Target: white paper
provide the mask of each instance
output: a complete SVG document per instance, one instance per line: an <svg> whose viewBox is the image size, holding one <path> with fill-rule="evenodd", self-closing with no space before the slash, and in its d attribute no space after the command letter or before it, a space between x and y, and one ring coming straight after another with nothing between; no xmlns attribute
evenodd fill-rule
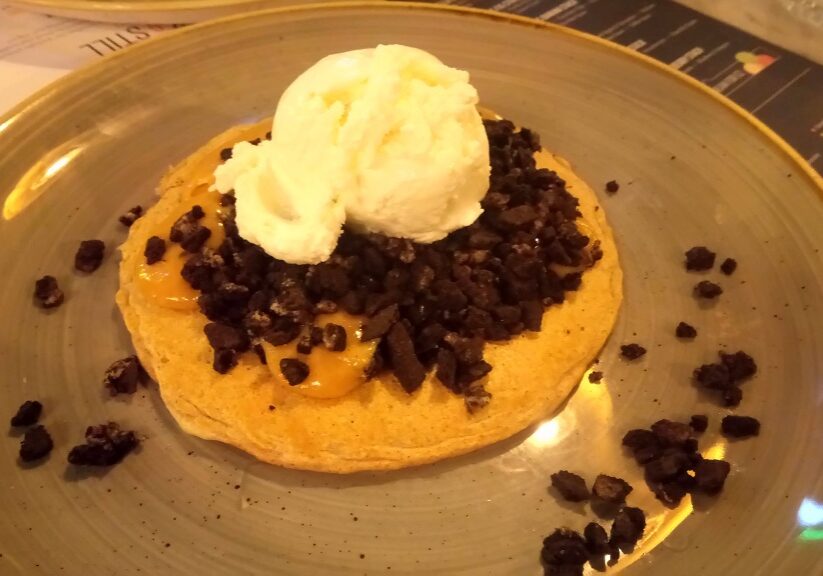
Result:
<svg viewBox="0 0 823 576"><path fill-rule="evenodd" d="M146 39L161 34L174 26L144 25L124 25L86 22L42 15L0 3L0 115L42 87L71 71Z"/></svg>

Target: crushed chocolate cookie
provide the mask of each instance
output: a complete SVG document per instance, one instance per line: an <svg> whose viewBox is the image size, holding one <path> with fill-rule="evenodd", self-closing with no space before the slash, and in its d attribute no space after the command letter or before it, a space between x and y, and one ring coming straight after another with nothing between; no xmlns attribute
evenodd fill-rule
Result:
<svg viewBox="0 0 823 576"><path fill-rule="evenodd" d="M267 365L267 359L264 348L259 344L255 344L252 346L252 350L258 358L261 364Z"/></svg>
<svg viewBox="0 0 823 576"><path fill-rule="evenodd" d="M345 350L347 345L347 334L344 327L333 323L327 323L323 329L322 334L322 342L327 349L338 352Z"/></svg>
<svg viewBox="0 0 823 576"><path fill-rule="evenodd" d="M644 533L646 522L644 513L641 509L627 506L621 509L615 517L611 528L610 539L610 544L618 547L624 552L628 549L632 548L640 539Z"/></svg>
<svg viewBox="0 0 823 576"><path fill-rule="evenodd" d="M585 539L577 532L566 528L561 528L556 530L549 536L543 540L543 547L541 553L541 558L549 567L566 566L577 566L582 567L588 559L588 556Z"/></svg>
<svg viewBox="0 0 823 576"><path fill-rule="evenodd" d="M721 431L725 436L735 438L744 438L759 435L760 427L760 422L755 418L747 416L729 415L724 417L721 423Z"/></svg>
<svg viewBox="0 0 823 576"><path fill-rule="evenodd" d="M128 394L132 394L137 390L137 386L141 379L143 372L142 367L136 355L132 355L113 362L106 371L104 377L104 385L109 391L112 396L123 393Z"/></svg>
<svg viewBox="0 0 823 576"><path fill-rule="evenodd" d="M78 249L75 255L74 265L77 270L87 273L91 273L98 269L102 262L104 256L105 246L104 242L100 240L94 239L81 241Z"/></svg>
<svg viewBox="0 0 823 576"><path fill-rule="evenodd" d="M620 504L624 503L627 496L633 490L632 486L622 479L602 474L599 474L596 478L592 488L592 495L597 499L612 504Z"/></svg>
<svg viewBox="0 0 823 576"><path fill-rule="evenodd" d="M721 271L726 275L730 275L734 273L737 268L737 261L732 258L726 258L722 263L720 267Z"/></svg>
<svg viewBox="0 0 823 576"><path fill-rule="evenodd" d="M757 367L753 358L742 350L731 354L721 352L719 353L722 363L728 368L730 377L732 381L740 381L752 377L757 371Z"/></svg>
<svg viewBox="0 0 823 576"><path fill-rule="evenodd" d="M204 331L209 343L213 349L231 349L237 351L244 351L248 349L250 342L246 332L231 325L219 322L209 322L204 327Z"/></svg>
<svg viewBox="0 0 823 576"><path fill-rule="evenodd" d="M714 494L722 490L730 470L730 464L722 460L703 460L696 465L694 471L695 475L694 478L698 489L710 494Z"/></svg>
<svg viewBox="0 0 823 576"><path fill-rule="evenodd" d="M586 547L591 555L600 556L609 553L609 538L605 529L599 524L595 522L590 522L584 529L583 533L586 543Z"/></svg>
<svg viewBox="0 0 823 576"><path fill-rule="evenodd" d="M143 215L143 210L142 206L138 205L133 207L128 211L120 216L118 219L121 224L127 227L131 227L132 224Z"/></svg>
<svg viewBox="0 0 823 576"><path fill-rule="evenodd" d="M646 349L640 345L635 343L625 345L621 345L621 356L628 360L635 360L641 357L646 354Z"/></svg>
<svg viewBox="0 0 823 576"><path fill-rule="evenodd" d="M211 231L198 223L205 215L205 213L200 205L194 205L190 210L182 215L175 221L170 230L169 239L171 242L180 243L186 252L197 253L210 236Z"/></svg>
<svg viewBox="0 0 823 576"><path fill-rule="evenodd" d="M290 385L293 386L297 385L305 381L309 374L309 368L307 364L296 358L286 358L280 360L279 366L281 373Z"/></svg>
<svg viewBox="0 0 823 576"><path fill-rule="evenodd" d="M692 429L697 433L702 433L707 429L708 425L708 416L704 415L692 415L689 424Z"/></svg>
<svg viewBox="0 0 823 576"><path fill-rule="evenodd" d="M381 340L366 373L369 378L384 370L392 371L407 391L417 390L428 369L436 369L440 381L454 393L464 395L467 409L474 411L488 402L490 396L480 383L493 367L482 358L485 342L510 340L527 330L540 330L545 308L564 302L566 293L580 288L581 273L556 274L557 265L586 268L602 257L602 247L578 229L579 203L556 173L535 166L536 134L525 129L518 131L507 121L485 121L491 165L489 189L482 201L484 212L475 222L432 244L418 244L408 240L344 229L330 259L317 265L293 265L273 258L239 236L231 203L221 214L226 238L216 251L201 247L184 263L182 275L200 293L198 304L207 318L245 331L251 341L261 338L277 346L298 338L302 354L316 344L305 338L307 327L314 325L317 315L335 309L366 317L360 335L362 341ZM199 241L201 212L194 208L175 223L169 240L182 243L190 236ZM468 360L447 335L471 341L476 354ZM246 293L224 290L229 285L245 287Z"/></svg>
<svg viewBox="0 0 823 576"><path fill-rule="evenodd" d="M68 456L68 462L73 465L88 466L110 466L118 463L139 445L139 440L134 432L121 430L120 426L114 422L109 422L105 424L87 427L85 434L85 444L78 445L72 448Z"/></svg>
<svg viewBox="0 0 823 576"><path fill-rule="evenodd" d="M26 431L22 440L19 452L20 460L24 462L32 462L41 459L51 452L53 448L53 441L49 433L43 425L36 425Z"/></svg>
<svg viewBox="0 0 823 576"><path fill-rule="evenodd" d="M662 452L663 448L657 435L650 430L640 429L634 429L627 432L622 439L622 444L631 450L638 463L642 465L658 457Z"/></svg>
<svg viewBox="0 0 823 576"><path fill-rule="evenodd" d="M602 371L593 371L589 373L588 377L588 381L591 383L596 384L601 382L603 377L604 376Z"/></svg>
<svg viewBox="0 0 823 576"><path fill-rule="evenodd" d="M692 437L693 429L687 424L666 419L662 419L651 425L651 431L656 435L662 446L667 447L683 447Z"/></svg>
<svg viewBox="0 0 823 576"><path fill-rule="evenodd" d="M147 240L143 255L146 257L146 262L148 265L152 265L162 260L166 251L166 244L165 240L157 236L152 236Z"/></svg>
<svg viewBox="0 0 823 576"><path fill-rule="evenodd" d="M590 495L584 479L578 475L564 470L551 474L551 484L561 495L566 500L576 502L584 501L589 499Z"/></svg>
<svg viewBox="0 0 823 576"><path fill-rule="evenodd" d="M231 147L227 147L220 150L220 159L225 162L226 161L232 158L233 153L233 149Z"/></svg>
<svg viewBox="0 0 823 576"><path fill-rule="evenodd" d="M697 332L695 328L689 324L681 321L677 326L675 332L676 337L684 339L692 339L697 336Z"/></svg>
<svg viewBox="0 0 823 576"><path fill-rule="evenodd" d="M12 427L21 427L33 425L38 421L42 411L42 404L38 401L29 401L31 400L23 402L9 422Z"/></svg>
<svg viewBox="0 0 823 576"><path fill-rule="evenodd" d="M722 287L717 284L707 280L704 280L697 283L694 287L693 292L696 297L704 299L714 299L723 293Z"/></svg>
<svg viewBox="0 0 823 576"><path fill-rule="evenodd" d="M46 275L36 281L34 295L42 307L47 309L56 307L63 303L64 299L64 294L59 287L56 279L52 276Z"/></svg>
<svg viewBox="0 0 823 576"><path fill-rule="evenodd" d="M716 253L703 246L695 246L686 251L685 256L686 258L685 263L686 269L692 271L703 271L711 269L714 265L716 257Z"/></svg>
<svg viewBox="0 0 823 576"><path fill-rule="evenodd" d="M618 192L620 187L618 182L616 180L612 180L607 182L605 186L605 190L609 193L613 194L617 192Z"/></svg>

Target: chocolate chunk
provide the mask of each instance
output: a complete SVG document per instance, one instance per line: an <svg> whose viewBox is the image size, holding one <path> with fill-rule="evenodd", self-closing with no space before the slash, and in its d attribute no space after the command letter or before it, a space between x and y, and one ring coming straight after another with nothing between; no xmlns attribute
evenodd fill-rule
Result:
<svg viewBox="0 0 823 576"><path fill-rule="evenodd" d="M87 240L81 241L80 245L75 255L74 265L77 270L87 273L94 272L101 264L103 259L105 248L105 244L100 240Z"/></svg>
<svg viewBox="0 0 823 576"><path fill-rule="evenodd" d="M681 473L686 471L690 467L691 462L687 455L678 449L667 449L663 454L647 463L644 468L647 480L654 482L660 482L674 479Z"/></svg>
<svg viewBox="0 0 823 576"><path fill-rule="evenodd" d="M148 265L152 265L162 260L166 251L166 244L165 240L157 236L152 236L147 240L143 255L146 257L146 262Z"/></svg>
<svg viewBox="0 0 823 576"><path fill-rule="evenodd" d="M603 377L603 372L601 371L593 371L589 373L588 378L588 382L596 384L601 382Z"/></svg>
<svg viewBox="0 0 823 576"><path fill-rule="evenodd" d="M120 216L118 220L123 226L130 227L136 220L142 216L143 212L142 206L138 205L133 207L128 211Z"/></svg>
<svg viewBox="0 0 823 576"><path fill-rule="evenodd" d="M464 399L464 403L469 413L472 414L487 406L492 396L485 388L483 384L478 382L472 382L463 389Z"/></svg>
<svg viewBox="0 0 823 576"><path fill-rule="evenodd" d="M652 488L657 498L666 504L676 507L689 491L686 486L676 480L670 480L659 484L654 484ZM686 475L687 479L692 477Z"/></svg>
<svg viewBox="0 0 823 576"><path fill-rule="evenodd" d="M641 357L646 354L646 349L640 345L635 343L625 345L621 345L621 356L628 360L633 360L637 359Z"/></svg>
<svg viewBox="0 0 823 576"><path fill-rule="evenodd" d="M731 380L735 382L749 378L757 372L757 367L753 358L743 351L739 351L732 354L728 354L720 352L721 361L728 369Z"/></svg>
<svg viewBox="0 0 823 576"><path fill-rule="evenodd" d="M421 385L426 375L425 367L420 362L416 355L411 338L404 324L398 322L393 325L387 335L386 340L392 364L394 374L406 392L411 393Z"/></svg>
<svg viewBox="0 0 823 576"><path fill-rule="evenodd" d="M694 288L694 293L696 297L706 299L714 299L723 293L722 287L717 284L706 280L697 283Z"/></svg>
<svg viewBox="0 0 823 576"><path fill-rule="evenodd" d="M550 566L554 566L577 565L582 566L588 559L588 555L584 538L578 533L566 528L561 528L556 530L549 536L544 539L541 554L543 561Z"/></svg>
<svg viewBox="0 0 823 576"><path fill-rule="evenodd" d="M692 436L692 429L688 424L672 421L667 419L663 419L652 424L651 429L663 446L682 447Z"/></svg>
<svg viewBox="0 0 823 576"><path fill-rule="evenodd" d="M238 364L238 355L236 349L226 348L214 348L213 367L215 371L221 374L225 374Z"/></svg>
<svg viewBox="0 0 823 576"><path fill-rule="evenodd" d="M103 381L104 385L109 391L112 396L122 393L131 394L137 390L137 386L143 373L143 370L137 356L132 355L113 362L106 370Z"/></svg>
<svg viewBox="0 0 823 576"><path fill-rule="evenodd" d="M721 271L726 275L730 275L734 273L737 267L737 261L731 258L726 258L722 263L720 267Z"/></svg>
<svg viewBox="0 0 823 576"><path fill-rule="evenodd" d="M726 479L730 471L730 466L728 462L721 460L702 460L695 468L695 479L697 488L707 493L713 494L719 492L723 488Z"/></svg>
<svg viewBox="0 0 823 576"><path fill-rule="evenodd" d="M327 323L323 329L322 338L324 346L331 351L343 351L346 349L347 341L347 336L345 328L339 325L331 323Z"/></svg>
<svg viewBox="0 0 823 576"><path fill-rule="evenodd" d="M540 331L542 325L542 321L544 309L542 302L538 300L528 300L530 301L521 302L520 306L522 314L522 321L526 330L535 331Z"/></svg>
<svg viewBox="0 0 823 576"><path fill-rule="evenodd" d="M623 551L634 546L642 536L646 525L645 514L641 509L627 506L621 509L615 517L611 529L610 540L610 544L618 546Z"/></svg>
<svg viewBox="0 0 823 576"><path fill-rule="evenodd" d="M708 417L705 415L691 415L689 426L697 433L702 433L707 429L708 425Z"/></svg>
<svg viewBox="0 0 823 576"><path fill-rule="evenodd" d="M728 415L724 417L721 423L721 431L725 436L735 438L742 438L759 435L760 427L760 422L755 418L747 416Z"/></svg>
<svg viewBox="0 0 823 576"><path fill-rule="evenodd" d="M696 246L686 251L685 255L686 257L685 265L687 270L696 271L702 271L711 269L714 266L716 254L704 246Z"/></svg>
<svg viewBox="0 0 823 576"><path fill-rule="evenodd" d="M63 303L64 299L64 295L58 286L57 280L52 276L46 275L36 281L34 295L42 307L47 309L56 307Z"/></svg>
<svg viewBox="0 0 823 576"><path fill-rule="evenodd" d="M53 441L49 433L43 425L36 425L25 432L20 448L19 453L20 460L24 462L32 462L42 458L49 454L53 447Z"/></svg>
<svg viewBox="0 0 823 576"><path fill-rule="evenodd" d="M590 522L584 529L583 533L586 543L586 547L591 555L601 556L609 553L609 538L605 529L599 524L595 522Z"/></svg>
<svg viewBox="0 0 823 576"><path fill-rule="evenodd" d="M609 193L613 194L617 192L619 192L618 191L620 187L618 182L614 180L612 180L607 182L605 186L605 190Z"/></svg>
<svg viewBox="0 0 823 576"><path fill-rule="evenodd" d="M38 420L42 411L42 404L38 401L25 401L18 409L16 413L11 419L10 423L12 427L20 427L34 425Z"/></svg>
<svg viewBox="0 0 823 576"><path fill-rule="evenodd" d="M639 464L643 464L662 454L662 448L660 440L656 434L650 430L642 429L634 429L627 432L622 439L622 444L631 449Z"/></svg>
<svg viewBox="0 0 823 576"><path fill-rule="evenodd" d="M742 400L743 392L740 388L733 386L722 390L721 394L721 398L725 407L735 407L739 405Z"/></svg>
<svg viewBox="0 0 823 576"><path fill-rule="evenodd" d="M248 337L243 330L224 323L214 322L204 325L204 332L212 348L217 349L231 349L237 351L244 351L248 349L250 344Z"/></svg>
<svg viewBox="0 0 823 576"><path fill-rule="evenodd" d="M692 339L697 336L697 332L695 328L689 324L681 321L678 324L676 328L675 333L678 338L688 339Z"/></svg>
<svg viewBox="0 0 823 576"><path fill-rule="evenodd" d="M367 319L362 328L360 340L364 342L381 337L388 333L391 328L399 318L399 309L396 303L384 308L368 319Z"/></svg>
<svg viewBox="0 0 823 576"><path fill-rule="evenodd" d="M290 385L293 386L297 385L305 381L309 374L309 368L307 364L296 358L286 358L280 360L279 365L281 373Z"/></svg>
<svg viewBox="0 0 823 576"><path fill-rule="evenodd" d="M561 495L566 500L576 502L584 501L589 499L590 495L584 479L579 475L563 470L562 470L551 475L551 484Z"/></svg>
<svg viewBox="0 0 823 576"><path fill-rule="evenodd" d="M74 465L93 466L110 466L118 463L139 445L139 440L133 431L123 431L117 423L112 422L105 424L87 427L85 434L85 443L72 448L68 456L68 462Z"/></svg>
<svg viewBox="0 0 823 576"><path fill-rule="evenodd" d="M597 476L592 488L592 495L601 501L613 504L620 504L625 502L626 497L633 489L629 484L622 479L601 474Z"/></svg>
<svg viewBox="0 0 823 576"><path fill-rule="evenodd" d="M705 364L694 370L694 378L704 387L712 389L723 389L728 388L731 384L731 380L728 368L723 364Z"/></svg>

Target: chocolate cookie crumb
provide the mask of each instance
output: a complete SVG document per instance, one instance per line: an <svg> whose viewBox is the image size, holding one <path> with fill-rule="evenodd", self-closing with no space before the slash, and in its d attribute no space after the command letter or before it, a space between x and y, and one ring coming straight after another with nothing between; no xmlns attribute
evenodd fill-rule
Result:
<svg viewBox="0 0 823 576"><path fill-rule="evenodd" d="M469 413L473 414L484 407L488 404L492 396L485 388L483 384L479 382L472 382L463 389L464 399L464 403Z"/></svg>
<svg viewBox="0 0 823 576"><path fill-rule="evenodd" d="M68 462L73 465L90 466L109 466L119 463L122 459L139 445L139 440L133 431L123 431L117 423L113 422L94 426L90 426L86 429L85 436L86 443L78 445L71 449L68 456Z"/></svg>
<svg viewBox="0 0 823 576"><path fill-rule="evenodd" d="M601 474L597 476L592 488L592 495L601 501L613 504L620 504L624 503L627 496L633 490L632 486L622 479Z"/></svg>
<svg viewBox="0 0 823 576"><path fill-rule="evenodd" d="M578 532L565 528L561 528L555 530L552 534L543 540L543 547L541 552L541 556L544 562L551 567L566 566L577 566L582 567L588 559L588 555L584 538Z"/></svg>
<svg viewBox="0 0 823 576"><path fill-rule="evenodd" d="M113 362L106 371L104 377L104 386L109 389L110 394L113 396L121 393L132 394L137 390L137 386L142 374L142 368L138 359L135 355L132 355Z"/></svg>
<svg viewBox="0 0 823 576"><path fill-rule="evenodd" d="M225 374L238 364L238 355L236 349L226 348L214 348L213 367L215 371L221 374Z"/></svg>
<svg viewBox="0 0 823 576"><path fill-rule="evenodd" d="M605 529L599 524L595 522L590 522L584 529L583 533L586 543L586 547L591 555L600 556L607 554L609 551L609 538Z"/></svg>
<svg viewBox="0 0 823 576"><path fill-rule="evenodd" d="M634 546L642 536L646 525L645 514L641 509L632 507L624 507L616 515L611 528L610 540L610 544L618 547L623 551Z"/></svg>
<svg viewBox="0 0 823 576"><path fill-rule="evenodd" d="M42 404L38 401L27 400L19 407L15 415L11 418L10 423L12 427L20 427L34 425L38 420L42 411Z"/></svg>
<svg viewBox="0 0 823 576"><path fill-rule="evenodd" d="M209 343L213 349L231 349L240 352L247 350L250 343L247 334L243 331L228 324L217 322L209 322L204 327L204 331Z"/></svg>
<svg viewBox="0 0 823 576"><path fill-rule="evenodd" d="M726 258L722 263L720 267L721 271L726 275L730 275L734 273L737 267L737 261L732 258Z"/></svg>
<svg viewBox="0 0 823 576"><path fill-rule="evenodd" d="M24 462L31 462L44 457L53 449L53 441L49 433L43 425L37 425L27 430L24 435L19 452L20 460Z"/></svg>
<svg viewBox="0 0 823 576"><path fill-rule="evenodd" d="M618 192L619 188L620 188L619 184L616 180L612 180L607 182L605 186L605 190L609 193L613 194L617 192Z"/></svg>
<svg viewBox="0 0 823 576"><path fill-rule="evenodd" d="M688 440L692 438L692 428L687 424L666 419L662 419L652 424L651 428L652 432L656 435L661 444L665 447L683 447Z"/></svg>
<svg viewBox="0 0 823 576"><path fill-rule="evenodd" d="M584 501L589 499L590 495L584 479L578 475L562 469L561 471L551 474L551 484L561 495L566 500L576 502Z"/></svg>
<svg viewBox="0 0 823 576"><path fill-rule="evenodd" d="M697 283L694 288L694 293L696 297L706 299L714 299L723 293L722 287L717 284L707 280L704 280Z"/></svg>
<svg viewBox="0 0 823 576"><path fill-rule="evenodd" d="M704 432L708 426L708 417L705 415L692 415L690 419L689 425L695 432L700 433Z"/></svg>
<svg viewBox="0 0 823 576"><path fill-rule="evenodd" d="M724 417L721 423L721 430L724 435L728 437L738 438L742 438L759 435L760 427L760 422L755 418L747 416L728 415Z"/></svg>
<svg viewBox="0 0 823 576"><path fill-rule="evenodd" d="M167 249L165 240L157 236L152 236L147 240L143 255L146 257L146 262L148 265L152 265L162 260Z"/></svg>
<svg viewBox="0 0 823 576"><path fill-rule="evenodd" d="M720 352L719 354L722 362L728 369L731 380L738 381L749 378L757 372L757 367L753 358L742 350L731 354Z"/></svg>
<svg viewBox="0 0 823 576"><path fill-rule="evenodd" d="M722 490L726 479L730 471L730 464L722 460L702 460L695 468L695 480L697 488L709 494L714 494Z"/></svg>
<svg viewBox="0 0 823 576"><path fill-rule="evenodd" d="M322 339L323 343L326 348L332 351L340 352L345 350L347 345L347 334L344 327L333 323L329 323L323 328Z"/></svg>
<svg viewBox="0 0 823 576"><path fill-rule="evenodd" d="M232 158L233 152L233 151L232 147L227 147L220 150L220 159L225 162L226 161Z"/></svg>
<svg viewBox="0 0 823 576"><path fill-rule="evenodd" d="M595 384L600 383L603 377L603 372L601 371L593 371L589 373L588 377L588 381L591 383Z"/></svg>
<svg viewBox="0 0 823 576"><path fill-rule="evenodd" d="M64 299L64 295L62 291L59 287L56 279L52 276L46 275L36 281L35 286L34 296L40 303L41 307L48 309L56 307L63 303Z"/></svg>
<svg viewBox="0 0 823 576"><path fill-rule="evenodd" d="M705 364L694 370L694 379L703 386L710 389L721 390L731 386L731 380L728 368L724 364L714 363L712 364Z"/></svg>
<svg viewBox="0 0 823 576"><path fill-rule="evenodd" d="M415 353L413 342L407 330L403 324L399 322L394 324L386 336L386 340L393 368L394 373L406 392L410 393L416 390L422 383L426 374L425 368L420 362Z"/></svg>
<svg viewBox="0 0 823 576"><path fill-rule="evenodd" d="M143 212L142 206L138 205L133 207L128 211L120 216L118 219L121 224L127 227L131 227L131 226L136 220L142 216Z"/></svg>
<svg viewBox="0 0 823 576"><path fill-rule="evenodd" d="M678 338L691 339L695 338L697 336L697 332L695 328L689 324L681 321L678 324L676 328L675 333Z"/></svg>
<svg viewBox="0 0 823 576"><path fill-rule="evenodd" d="M289 385L294 386L299 384L306 380L309 374L309 368L307 364L296 358L286 358L280 360L279 367L282 374L289 384Z"/></svg>
<svg viewBox="0 0 823 576"><path fill-rule="evenodd" d="M78 249L75 255L74 265L77 270L87 273L91 273L98 269L102 262L104 256L105 244L100 240L94 239L81 241Z"/></svg>
<svg viewBox="0 0 823 576"><path fill-rule="evenodd" d="M368 319L367 319L362 328L360 339L362 341L367 341L384 336L399 318L399 310L397 304L392 304L384 308Z"/></svg>
<svg viewBox="0 0 823 576"><path fill-rule="evenodd" d="M743 393L742 389L736 386L733 386L722 390L721 395L722 402L725 407L735 407L739 405L742 401Z"/></svg>
<svg viewBox="0 0 823 576"><path fill-rule="evenodd" d="M686 269L692 271L702 271L711 269L714 265L716 257L716 253L703 246L695 246L686 251L685 254L686 259L685 262Z"/></svg>
<svg viewBox="0 0 823 576"><path fill-rule="evenodd" d="M635 343L624 345L621 346L621 356L628 360L633 360L637 359L641 357L646 354L646 349L640 345Z"/></svg>

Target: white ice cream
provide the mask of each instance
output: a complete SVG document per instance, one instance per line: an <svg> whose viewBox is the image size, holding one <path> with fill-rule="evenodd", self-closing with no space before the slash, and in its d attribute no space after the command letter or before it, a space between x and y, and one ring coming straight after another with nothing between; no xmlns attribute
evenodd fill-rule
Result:
<svg viewBox="0 0 823 576"><path fill-rule="evenodd" d="M431 54L418 49L397 45L385 45L328 56L300 75L282 95L274 117L271 139L256 146L246 143L235 145L232 158L215 170L215 189L222 193L235 190L238 232L246 239L261 246L271 256L293 263L318 263L330 257L345 222L352 228L429 243L473 222L482 212L479 202L487 191L490 173L487 138L477 109L478 97L467 72L448 67Z"/></svg>

